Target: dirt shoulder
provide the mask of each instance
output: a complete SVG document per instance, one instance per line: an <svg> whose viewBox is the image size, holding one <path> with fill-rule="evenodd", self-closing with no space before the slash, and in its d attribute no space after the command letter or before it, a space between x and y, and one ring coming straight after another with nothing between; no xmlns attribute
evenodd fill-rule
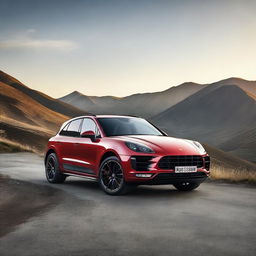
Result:
<svg viewBox="0 0 256 256"><path fill-rule="evenodd" d="M62 193L54 189L47 186L36 185L31 183L10 179L7 177L0 176L0 237L14 230L16 226L27 221L29 218L43 214L46 211L57 205L60 200L62 196Z"/></svg>

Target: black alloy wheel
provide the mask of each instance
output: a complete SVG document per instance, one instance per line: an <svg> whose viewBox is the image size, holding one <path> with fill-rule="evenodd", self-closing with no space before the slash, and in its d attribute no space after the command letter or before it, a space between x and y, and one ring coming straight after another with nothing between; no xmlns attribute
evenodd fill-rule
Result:
<svg viewBox="0 0 256 256"><path fill-rule="evenodd" d="M99 172L99 181L100 185L104 192L110 195L118 195L123 194L127 192L127 188L128 186L126 182L125 182L123 170L119 160L117 157L112 156L105 159L101 164Z"/></svg>
<svg viewBox="0 0 256 256"><path fill-rule="evenodd" d="M52 154L49 154L46 161L45 168L46 177L49 183L62 183L65 181L66 177L67 176L60 173L58 159L55 153L50 153Z"/></svg>

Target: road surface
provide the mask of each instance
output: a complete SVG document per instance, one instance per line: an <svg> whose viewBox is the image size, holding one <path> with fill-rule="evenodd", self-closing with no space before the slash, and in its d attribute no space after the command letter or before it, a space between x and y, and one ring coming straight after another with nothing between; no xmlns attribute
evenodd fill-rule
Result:
<svg viewBox="0 0 256 256"><path fill-rule="evenodd" d="M104 194L94 182L76 178L68 178L64 184L58 185L47 184L44 175L43 159L31 153L18 153L16 154L0 154L0 174L6 174L15 179L22 180L60 190L63 195L61 200L53 207L17 226L15 230L0 238L0 255L24 255L28 256L53 255L102 255L106 256L125 255L191 255L233 255L256 255L256 188L251 186L219 183L203 183L198 190L191 192L178 192L171 186L142 186L126 196L112 197Z"/></svg>

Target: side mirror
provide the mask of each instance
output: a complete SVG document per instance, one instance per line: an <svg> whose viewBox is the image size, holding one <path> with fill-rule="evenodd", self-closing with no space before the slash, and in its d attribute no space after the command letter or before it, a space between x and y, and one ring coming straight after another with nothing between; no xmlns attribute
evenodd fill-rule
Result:
<svg viewBox="0 0 256 256"><path fill-rule="evenodd" d="M86 131L81 134L81 137L85 138L89 138L93 141L97 140L96 139L96 136L94 132L90 130L91 131Z"/></svg>

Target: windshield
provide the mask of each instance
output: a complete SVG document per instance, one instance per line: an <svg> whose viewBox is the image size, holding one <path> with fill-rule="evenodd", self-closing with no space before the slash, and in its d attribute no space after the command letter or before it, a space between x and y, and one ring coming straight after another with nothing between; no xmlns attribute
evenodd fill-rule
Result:
<svg viewBox="0 0 256 256"><path fill-rule="evenodd" d="M106 136L112 136L133 135L152 135L163 136L164 134L147 121L141 118L119 117L114 117L112 118L97 118Z"/></svg>

